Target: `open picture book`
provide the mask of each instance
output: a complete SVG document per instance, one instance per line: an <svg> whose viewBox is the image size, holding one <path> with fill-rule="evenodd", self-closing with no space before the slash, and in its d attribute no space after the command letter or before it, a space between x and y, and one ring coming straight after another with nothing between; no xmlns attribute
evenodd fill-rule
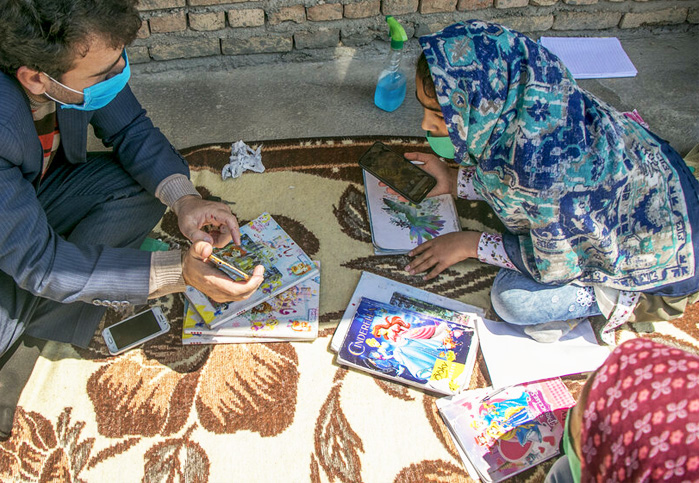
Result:
<svg viewBox="0 0 699 483"><path fill-rule="evenodd" d="M422 243L443 234L461 230L455 203L451 195L447 194L425 199L419 204L399 200L398 196L389 194L386 187L379 185L379 180L368 172L363 171L366 200L372 238L375 254L389 255L406 253Z"/></svg>
<svg viewBox="0 0 699 483"><path fill-rule="evenodd" d="M221 326L233 318L303 282L319 274L318 268L306 254L268 213L264 213L256 219L240 227L241 245L228 244L225 248L214 248L214 254L228 264L232 265L238 270L250 274L256 265L263 265L265 269L264 281L253 295L246 300L228 303L217 303L210 300L207 296L191 286L186 287L185 295L204 323L211 329Z"/></svg>
<svg viewBox="0 0 699 483"><path fill-rule="evenodd" d="M564 423L567 412L576 402L559 377L496 390L490 388L469 390L455 396L438 399L436 403L440 414L462 456L465 467L472 477L485 482L498 482L515 475L559 454L559 444L564 431Z"/></svg>

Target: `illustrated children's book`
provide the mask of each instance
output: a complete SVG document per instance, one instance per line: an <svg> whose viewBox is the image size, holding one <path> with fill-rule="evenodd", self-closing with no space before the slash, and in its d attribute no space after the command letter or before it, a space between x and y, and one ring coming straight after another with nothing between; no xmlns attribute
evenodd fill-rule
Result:
<svg viewBox="0 0 699 483"><path fill-rule="evenodd" d="M485 389L469 390L455 396L437 400L437 407L454 440L469 460L464 462L467 469L472 468L476 470L478 479L488 482L499 482L557 455L564 428L564 420L567 410L575 404L575 400L559 378L513 386L499 390Z"/></svg>
<svg viewBox="0 0 699 483"><path fill-rule="evenodd" d="M374 300L409 309L465 325L470 328L475 328L475 322L485 314L481 308L470 305L405 284L368 272L362 272L360 279L331 341L331 351L338 352L353 318L362 297L370 298ZM477 349L478 342L474 338L473 345L474 355Z"/></svg>
<svg viewBox="0 0 699 483"><path fill-rule="evenodd" d="M186 287L185 295L206 324L211 328L217 327L257 305L318 274L318 269L305 253L274 220L267 212L240 228L241 246L230 244L222 248L217 248L213 251L220 259L246 273L251 274L254 267L261 264L265 267L264 281L255 293L247 300L221 304L211 301L207 296L190 286Z"/></svg>
<svg viewBox="0 0 699 483"><path fill-rule="evenodd" d="M475 330L462 324L362 297L337 356L337 362L380 376L442 394L455 394L467 386L470 380L475 354L473 350Z"/></svg>
<svg viewBox="0 0 699 483"><path fill-rule="evenodd" d="M379 179L363 170L366 197L373 245L376 254L404 254L424 242L443 234L461 230L454 200L449 194L424 199L420 204L400 201L397 196L388 193L387 188L379 185Z"/></svg>
<svg viewBox="0 0 699 483"><path fill-rule="evenodd" d="M286 340L270 338L238 337L234 337L211 335L197 335L186 333L185 329L189 327L194 327L199 324L203 324L202 320L187 299L184 300L184 306L182 343L185 345L225 344L234 343L282 342Z"/></svg>
<svg viewBox="0 0 699 483"><path fill-rule="evenodd" d="M318 337L318 319L320 283L320 274L312 278L302 282L295 286L212 329L199 318L199 321L187 320L184 325L183 334L202 336L272 338L286 340L312 340Z"/></svg>

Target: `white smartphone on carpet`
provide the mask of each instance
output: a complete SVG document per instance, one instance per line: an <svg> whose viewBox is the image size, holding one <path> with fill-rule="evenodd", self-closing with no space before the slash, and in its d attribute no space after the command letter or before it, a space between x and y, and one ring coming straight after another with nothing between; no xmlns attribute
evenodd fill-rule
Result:
<svg viewBox="0 0 699 483"><path fill-rule="evenodd" d="M169 331L170 327L162 311L159 307L152 307L150 309L123 320L103 330L102 335L109 351L112 355L116 355L126 351Z"/></svg>

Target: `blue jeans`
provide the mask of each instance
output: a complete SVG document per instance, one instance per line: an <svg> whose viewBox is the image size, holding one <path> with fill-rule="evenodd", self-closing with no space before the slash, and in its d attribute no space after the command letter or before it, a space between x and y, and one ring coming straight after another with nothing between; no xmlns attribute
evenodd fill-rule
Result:
<svg viewBox="0 0 699 483"><path fill-rule="evenodd" d="M506 269L501 269L495 279L491 292L491 301L494 309L498 316L507 322L516 325L532 325L555 321L562 321L602 314L595 300L594 293L591 287L581 287L568 284L556 286L542 284L517 271Z"/></svg>
<svg viewBox="0 0 699 483"><path fill-rule="evenodd" d="M49 224L58 235L73 243L138 248L163 215L165 207L159 200L146 191L124 170L111 153L97 153L88 155L88 162L76 165L57 159L53 163L62 163L50 170L38 189L37 197L45 212ZM20 288L9 275L0 271L0 356L24 333L37 338L71 343L84 347L89 343L106 309L102 307L80 302L65 304L38 297Z"/></svg>

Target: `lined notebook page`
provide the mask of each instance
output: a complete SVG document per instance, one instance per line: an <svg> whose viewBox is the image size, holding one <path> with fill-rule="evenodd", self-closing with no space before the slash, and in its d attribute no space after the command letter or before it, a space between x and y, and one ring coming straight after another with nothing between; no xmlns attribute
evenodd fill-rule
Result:
<svg viewBox="0 0 699 483"><path fill-rule="evenodd" d="M576 79L627 77L633 77L637 75L637 71L633 64L624 50L618 38L613 37L599 38L575 37L541 37L539 41L541 45L545 47L559 57Z"/></svg>

